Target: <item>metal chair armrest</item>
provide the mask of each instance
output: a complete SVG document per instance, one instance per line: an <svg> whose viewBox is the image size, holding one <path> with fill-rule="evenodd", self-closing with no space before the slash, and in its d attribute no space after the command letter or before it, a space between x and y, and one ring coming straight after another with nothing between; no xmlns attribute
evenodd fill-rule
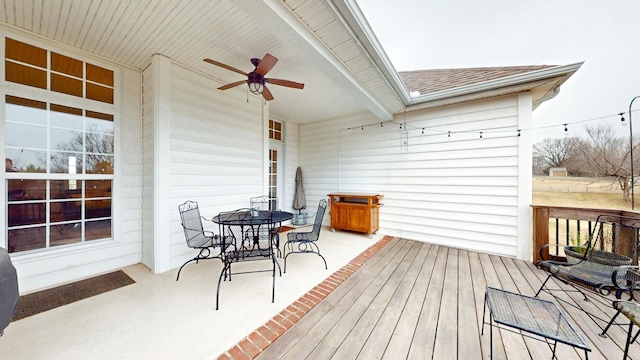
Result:
<svg viewBox="0 0 640 360"><path fill-rule="evenodd" d="M612 278L612 282L616 288L626 291L640 290L640 266L623 265L616 267L611 276Z"/></svg>

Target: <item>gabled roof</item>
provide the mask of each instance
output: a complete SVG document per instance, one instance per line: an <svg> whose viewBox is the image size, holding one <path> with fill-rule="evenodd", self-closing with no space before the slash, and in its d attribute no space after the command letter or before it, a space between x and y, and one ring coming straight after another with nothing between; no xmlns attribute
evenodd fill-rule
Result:
<svg viewBox="0 0 640 360"><path fill-rule="evenodd" d="M409 92L418 92L422 95L440 91L502 78L548 68L555 67L555 65L533 65L531 66L491 67L467 68L441 69L437 69L406 71L399 72L400 77L404 83Z"/></svg>

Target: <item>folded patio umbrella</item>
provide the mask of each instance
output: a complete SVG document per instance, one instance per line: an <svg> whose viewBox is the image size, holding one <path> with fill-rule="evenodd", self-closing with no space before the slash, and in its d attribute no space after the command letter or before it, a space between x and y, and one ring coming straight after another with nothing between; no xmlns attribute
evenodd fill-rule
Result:
<svg viewBox="0 0 640 360"><path fill-rule="evenodd" d="M299 211L306 208L306 200L304 192L303 184L302 171L300 167L298 167L296 173L295 181L296 183L294 198L293 203L293 208Z"/></svg>

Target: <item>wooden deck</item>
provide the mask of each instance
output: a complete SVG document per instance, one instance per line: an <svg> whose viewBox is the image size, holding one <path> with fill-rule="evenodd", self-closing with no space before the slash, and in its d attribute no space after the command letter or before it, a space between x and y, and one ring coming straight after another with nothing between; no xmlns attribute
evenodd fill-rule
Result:
<svg viewBox="0 0 640 360"><path fill-rule="evenodd" d="M489 286L533 296L546 276L530 262L395 238L390 242L266 348L255 358L268 360L277 359L483 359L489 358L489 329L485 325L485 334L481 335L485 288ZM598 336L600 328L582 312L560 303L591 346L590 359L622 359L626 333L620 326L609 329L608 338ZM494 329L493 349L495 359L552 359L552 348L546 343L507 331ZM580 359L584 357L584 351L559 343L555 354L560 359ZM612 309L564 295L565 299L581 305L594 313L612 313ZM640 344L634 343L630 350L631 359L640 359ZM541 298L553 299L542 293Z"/></svg>

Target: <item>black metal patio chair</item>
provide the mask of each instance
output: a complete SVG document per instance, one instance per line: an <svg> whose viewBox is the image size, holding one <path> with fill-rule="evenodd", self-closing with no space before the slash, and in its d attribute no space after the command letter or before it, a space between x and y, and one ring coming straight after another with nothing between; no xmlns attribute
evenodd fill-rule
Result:
<svg viewBox="0 0 640 360"><path fill-rule="evenodd" d="M565 247L566 262L555 259L538 261L535 265L549 274L537 292L536 297L543 291L547 292L557 299L582 310L593 320L597 323L601 321L607 324L600 335L605 336L608 329L613 323L617 314L611 319L604 319L596 316L578 306L569 303L554 294L555 290L565 292L576 291L580 293L585 301L593 300L610 307L612 295L618 300L624 297L633 298L636 284L630 287L625 285L631 281L632 269L638 269L638 243L640 239L640 219L631 217L615 215L601 215L596 218L596 223L587 243L578 247ZM547 286L552 278L572 287L571 289L551 287ZM540 252L542 258L547 253L545 245Z"/></svg>
<svg viewBox="0 0 640 360"><path fill-rule="evenodd" d="M218 258L222 260L223 251L222 250L222 243L219 236L210 231L205 231L203 227L202 220L208 220L201 216L199 210L198 203L194 201L187 201L178 207L185 236L187 246L191 248L199 250L195 257L185 262L180 268L177 274L176 281L179 280L180 273L184 266L193 261L197 263L201 260L212 259ZM219 252L213 252L217 248Z"/></svg>
<svg viewBox="0 0 640 360"><path fill-rule="evenodd" d="M321 257L325 265L325 269L328 269L326 260L320 252L320 250L317 244L322 226L323 218L326 211L327 205L326 199L322 199L319 203L317 212L316 213L312 231L308 232L302 232L292 231L287 234L287 241L284 245L284 250L285 254L284 259L284 271L286 274L287 260L288 256L295 253L313 253Z"/></svg>

